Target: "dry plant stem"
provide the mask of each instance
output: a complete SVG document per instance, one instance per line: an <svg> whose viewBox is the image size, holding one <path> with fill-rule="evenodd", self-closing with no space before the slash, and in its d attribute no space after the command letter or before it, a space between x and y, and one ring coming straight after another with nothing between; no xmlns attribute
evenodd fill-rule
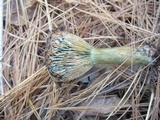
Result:
<svg viewBox="0 0 160 120"><path fill-rule="evenodd" d="M131 46L118 47L112 48L95 48L89 44L81 38L75 35L69 33L63 32L58 32L60 33L51 34L51 35L48 40L49 40L50 45L49 45L47 61L48 65L47 66L49 70L53 76L60 77L62 81L76 78L82 75L90 69L91 69L94 64L120 64L122 63L128 65L132 64L135 65L144 65L153 64L151 65L159 64L159 60L155 60L159 55L159 51L155 48L154 47L149 45L145 45L141 47L134 50Z"/></svg>

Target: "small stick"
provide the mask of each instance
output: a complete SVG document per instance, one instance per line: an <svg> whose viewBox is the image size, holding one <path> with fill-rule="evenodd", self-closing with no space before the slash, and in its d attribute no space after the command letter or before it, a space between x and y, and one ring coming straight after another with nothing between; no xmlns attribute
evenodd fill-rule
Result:
<svg viewBox="0 0 160 120"><path fill-rule="evenodd" d="M73 79L78 77L82 75L90 69L91 69L94 64L121 64L130 65L131 63L134 65L138 65L142 66L150 64L151 65L160 65L160 59L159 57L160 51L154 47L150 45L145 45L139 48L137 48L133 53L133 49L131 46L127 46L110 48L95 48L81 38L75 35L65 32L60 32L55 34L51 34L49 38L48 38L50 45L48 46L47 63L47 67L52 75L60 78L60 81L65 81Z"/></svg>

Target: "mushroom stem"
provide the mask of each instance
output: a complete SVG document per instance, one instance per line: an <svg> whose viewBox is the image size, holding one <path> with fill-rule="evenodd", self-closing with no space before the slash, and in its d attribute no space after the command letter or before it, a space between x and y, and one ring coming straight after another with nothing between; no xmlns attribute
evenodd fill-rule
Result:
<svg viewBox="0 0 160 120"><path fill-rule="evenodd" d="M133 50L133 48L129 46L120 47L108 48L102 48L96 49L98 48L93 48L91 52L91 59L94 65L95 64L118 64L123 63L129 65L129 64L138 65L146 65L152 62L153 62L152 64L154 64L154 59L155 59L152 54L155 50L155 49L148 45L146 45L139 48L140 49Z"/></svg>

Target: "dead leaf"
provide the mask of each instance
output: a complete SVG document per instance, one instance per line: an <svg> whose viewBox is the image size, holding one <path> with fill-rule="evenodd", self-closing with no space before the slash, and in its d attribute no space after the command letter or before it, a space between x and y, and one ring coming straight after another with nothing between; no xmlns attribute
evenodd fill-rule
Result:
<svg viewBox="0 0 160 120"><path fill-rule="evenodd" d="M96 98L95 96L95 100L94 98L90 104L90 101L85 102L80 105L81 106L88 106L87 111L86 109L84 115L96 115L98 114L105 115L113 111L120 101L120 98L116 96L107 97L101 96L97 96Z"/></svg>

